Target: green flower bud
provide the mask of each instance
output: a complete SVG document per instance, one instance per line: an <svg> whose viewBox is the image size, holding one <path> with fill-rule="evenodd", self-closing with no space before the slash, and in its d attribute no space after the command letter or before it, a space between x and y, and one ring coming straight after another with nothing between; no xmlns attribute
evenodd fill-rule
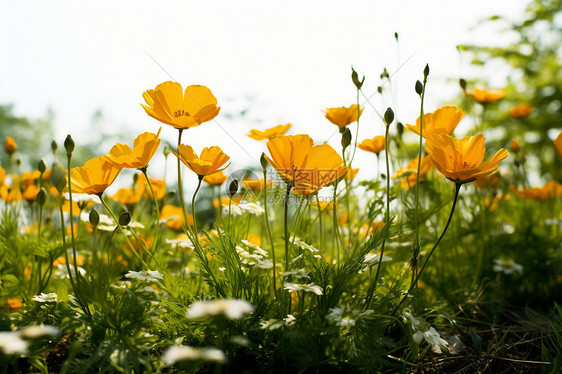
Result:
<svg viewBox="0 0 562 374"><path fill-rule="evenodd" d="M46 164L44 159L41 159L38 163L37 168L41 174L45 172L46 170Z"/></svg>
<svg viewBox="0 0 562 374"><path fill-rule="evenodd" d="M465 79L461 78L459 81L460 86L463 91L466 91L467 83Z"/></svg>
<svg viewBox="0 0 562 374"><path fill-rule="evenodd" d="M64 168L59 163L55 162L52 166L52 170L50 179L54 187L56 187L60 194L65 187L66 185L66 172Z"/></svg>
<svg viewBox="0 0 562 374"><path fill-rule="evenodd" d="M51 143L51 148L53 153L56 154L58 148L58 144L57 144L56 140L53 140Z"/></svg>
<svg viewBox="0 0 562 374"><path fill-rule="evenodd" d="M100 218L99 214L95 208L92 208L92 209L89 214L89 220L92 225L92 226L96 227L99 224Z"/></svg>
<svg viewBox="0 0 562 374"><path fill-rule="evenodd" d="M235 195L238 191L239 185L239 183L237 179L233 179L230 184L229 187L229 193L231 197Z"/></svg>
<svg viewBox="0 0 562 374"><path fill-rule="evenodd" d="M129 212L123 212L119 217L118 221L121 226L127 226L131 221L131 213Z"/></svg>
<svg viewBox="0 0 562 374"><path fill-rule="evenodd" d="M73 151L74 151L75 145L75 144L70 134L68 134L64 142L64 146L66 150L68 158L69 157L71 156Z"/></svg>
<svg viewBox="0 0 562 374"><path fill-rule="evenodd" d="M430 71L429 66L427 63L424 69L424 78L427 78L429 74Z"/></svg>
<svg viewBox="0 0 562 374"><path fill-rule="evenodd" d="M47 194L46 190L43 188L41 188L37 195L37 197L36 199L38 204L41 206L46 202Z"/></svg>
<svg viewBox="0 0 562 374"><path fill-rule="evenodd" d="M385 112L384 116L384 120L387 126L388 126L393 122L394 118L394 114L393 110L389 107Z"/></svg>
<svg viewBox="0 0 562 374"><path fill-rule="evenodd" d="M423 86L422 84L418 79L415 84L415 90L418 95L421 95L423 92Z"/></svg>
<svg viewBox="0 0 562 374"><path fill-rule="evenodd" d="M260 162L263 170L265 171L267 167L268 163L268 162L265 156L265 153L262 153L260 157Z"/></svg>
<svg viewBox="0 0 562 374"><path fill-rule="evenodd" d="M365 76L364 75L361 81L359 81L359 80L357 72L355 71L353 67L352 68L352 80L357 89L360 90L365 80Z"/></svg>
<svg viewBox="0 0 562 374"><path fill-rule="evenodd" d="M350 145L352 139L352 135L350 130L347 128L346 127L343 133L342 132L341 144L344 150Z"/></svg>

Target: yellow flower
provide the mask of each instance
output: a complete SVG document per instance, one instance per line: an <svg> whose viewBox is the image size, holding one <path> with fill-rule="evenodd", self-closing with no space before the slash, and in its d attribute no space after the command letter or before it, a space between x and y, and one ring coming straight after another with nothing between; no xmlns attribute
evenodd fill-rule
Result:
<svg viewBox="0 0 562 374"><path fill-rule="evenodd" d="M4 169L0 166L0 186L4 184L5 179L6 175L6 170Z"/></svg>
<svg viewBox="0 0 562 374"><path fill-rule="evenodd" d="M138 136L134 141L132 150L127 144L116 143L111 149L108 154L109 159L118 166L125 168L134 168L141 169L146 167L155 153L160 143L159 135L161 130L161 127L156 134L146 132Z"/></svg>
<svg viewBox="0 0 562 374"><path fill-rule="evenodd" d="M560 156L562 157L562 131L553 142Z"/></svg>
<svg viewBox="0 0 562 374"><path fill-rule="evenodd" d="M23 198L29 202L34 201L35 201L40 190L38 187L32 184L28 186L27 187L23 193Z"/></svg>
<svg viewBox="0 0 562 374"><path fill-rule="evenodd" d="M34 184L35 180L39 178L41 174L38 170L36 170L31 173L27 172L23 172L21 177L20 184L24 186L28 186Z"/></svg>
<svg viewBox="0 0 562 374"><path fill-rule="evenodd" d="M4 145L4 149L6 153L11 155L12 154L17 150L17 145L13 137L6 137L5 143Z"/></svg>
<svg viewBox="0 0 562 374"><path fill-rule="evenodd" d="M149 180L152 186L155 195L157 200L163 199L167 192L167 188L164 180L158 179L154 179L149 177ZM153 199L153 197L145 177L143 175L139 175L137 182L136 190L141 191L137 193L143 194L147 199Z"/></svg>
<svg viewBox="0 0 562 374"><path fill-rule="evenodd" d="M358 114L358 106L359 105L355 104L348 107L342 107L328 108L324 110L325 116L328 120L339 127L341 132L348 125L358 120L363 111L363 108L360 109Z"/></svg>
<svg viewBox="0 0 562 374"><path fill-rule="evenodd" d="M186 88L184 95L181 85L176 82L169 81L160 84L153 89L148 90L143 93L143 97L147 105L140 104L145 110L148 115L164 123L172 126L178 129L183 129L197 126L204 122L210 121L218 115L220 108L216 106L217 100L207 87L200 85L191 85Z"/></svg>
<svg viewBox="0 0 562 374"><path fill-rule="evenodd" d="M558 197L562 195L562 185L555 181L550 181L542 187L537 187L520 190L514 187L512 189L518 196L522 198L535 200L539 200L543 201L548 199Z"/></svg>
<svg viewBox="0 0 562 374"><path fill-rule="evenodd" d="M457 184L461 184L473 181L480 177L494 173L497 169L498 164L509 155L508 151L502 148L490 159L486 162L482 163L485 154L484 135L480 134L473 136L460 139L456 139L446 134L436 134L428 136L425 147L435 166L439 171L449 179Z"/></svg>
<svg viewBox="0 0 562 374"><path fill-rule="evenodd" d="M244 179L243 181L242 179L242 184L248 189L250 190L257 191L263 190L264 185L264 181L263 179L255 180L248 179ZM268 180L267 183L267 188L268 188L272 187L274 183L272 180Z"/></svg>
<svg viewBox="0 0 562 374"><path fill-rule="evenodd" d="M83 167L77 167L72 169L70 173L71 178L72 192L81 193L94 194L98 195L104 192L106 188L112 184L123 168L112 163L108 156L99 156L87 161Z"/></svg>
<svg viewBox="0 0 562 374"><path fill-rule="evenodd" d="M220 202L218 198L213 199L213 207L218 208L220 203L220 206L224 207L228 207L229 205L230 198L225 196L221 196L220 200ZM241 195L237 196L233 196L232 198L231 205L234 206L239 205L242 199Z"/></svg>
<svg viewBox="0 0 562 374"><path fill-rule="evenodd" d="M331 146L326 144L318 145L314 145L312 139L307 135L292 135L288 136L282 135L267 141L267 146L271 156L265 156L269 162L276 170L280 176L295 192L306 196L313 193L347 173L347 169L342 164L342 159L338 154Z"/></svg>
<svg viewBox="0 0 562 374"><path fill-rule="evenodd" d="M432 134L440 134L442 133L450 135L463 117L465 113L463 110L454 106L444 106L431 113L424 114L423 119L423 137L428 138L426 137ZM408 124L406 126L415 133L419 135L420 131L420 117L418 117L415 126Z"/></svg>
<svg viewBox="0 0 562 374"><path fill-rule="evenodd" d="M218 169L222 166L230 159L218 146L207 147L203 149L200 157L196 154L191 146L180 144L179 147L179 154L174 151L172 151L188 168L194 172L201 178L205 176L210 175L223 170L230 165L230 163L221 169Z"/></svg>
<svg viewBox="0 0 562 374"><path fill-rule="evenodd" d="M216 186L220 185L226 181L228 177L221 171L212 174L204 177L202 180L210 185Z"/></svg>
<svg viewBox="0 0 562 374"><path fill-rule="evenodd" d="M383 136L375 136L374 138L370 139L366 139L357 145L358 148L362 150L374 153L378 155L380 152L384 150L385 144L385 137Z"/></svg>
<svg viewBox="0 0 562 374"><path fill-rule="evenodd" d="M355 168L351 169L348 168L347 174L346 177L349 180L353 180L360 169L359 168Z"/></svg>
<svg viewBox="0 0 562 374"><path fill-rule="evenodd" d="M271 139L276 136L285 134L285 132L291 127L291 123L284 125L279 125L262 131L254 129L250 130L250 132L247 136L255 140L260 140Z"/></svg>
<svg viewBox="0 0 562 374"><path fill-rule="evenodd" d="M261 236L253 233L248 233L247 238L248 241L254 244L259 247L261 247Z"/></svg>
<svg viewBox="0 0 562 374"><path fill-rule="evenodd" d="M466 95L472 97L476 101L482 104L486 104L495 102L500 100L506 97L506 92L502 90L487 90L483 88L475 87L472 92L466 92Z"/></svg>
<svg viewBox="0 0 562 374"><path fill-rule="evenodd" d="M16 310L22 308L22 302L19 300L21 299L7 299L7 303L10 309L12 310Z"/></svg>
<svg viewBox="0 0 562 374"><path fill-rule="evenodd" d="M532 108L530 105L526 104L520 104L516 106L509 109L509 112L512 117L517 118L523 118L528 116L532 112Z"/></svg>
<svg viewBox="0 0 562 374"><path fill-rule="evenodd" d="M482 176L477 178L474 182L474 186L479 188L483 188L496 185L499 181L500 176L499 173L493 173L491 174Z"/></svg>
<svg viewBox="0 0 562 374"><path fill-rule="evenodd" d="M130 205L135 204L139 202L142 196L143 191L137 187L136 191L131 188L120 188L115 195L112 196L113 199L118 201L123 204Z"/></svg>
<svg viewBox="0 0 562 374"><path fill-rule="evenodd" d="M20 189L5 184L0 187L0 197L6 202L18 201L22 199L22 195Z"/></svg>
<svg viewBox="0 0 562 374"><path fill-rule="evenodd" d="M407 189L415 185L417 180L417 175L418 163L419 157L412 160L404 167L398 170L392 178L401 178L401 188ZM422 156L420 167L420 174L419 181L423 180L424 176L433 169L434 165L429 156Z"/></svg>
<svg viewBox="0 0 562 374"><path fill-rule="evenodd" d="M510 150L514 152L518 152L520 149L520 144L518 140L514 139L513 139L510 145Z"/></svg>
<svg viewBox="0 0 562 374"><path fill-rule="evenodd" d="M175 230L182 230L183 225L185 221L182 208L172 205L164 205L161 211L160 216L160 220L164 221L164 225L169 228ZM191 215L187 214L189 224L193 226L193 219Z"/></svg>

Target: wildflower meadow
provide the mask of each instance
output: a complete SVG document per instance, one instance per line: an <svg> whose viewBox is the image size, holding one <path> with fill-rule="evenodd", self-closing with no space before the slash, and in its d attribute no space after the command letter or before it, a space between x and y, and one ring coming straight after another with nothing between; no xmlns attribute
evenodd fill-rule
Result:
<svg viewBox="0 0 562 374"><path fill-rule="evenodd" d="M191 134L218 121L229 104L203 82L158 81L138 93L139 110L154 131L127 134L129 138L86 158L71 133L63 139L48 139L51 151L35 159L26 139L6 132L0 170L0 373L335 373L339 372L406 373L562 373L562 151L562 111L542 101L561 93L560 76L551 96L530 84L524 94L511 86L489 87L484 79L452 78L458 83L456 96L440 98L441 105L429 109L425 100L436 72L426 64L411 84L417 115L406 120L390 99L381 107L366 95L367 85L382 87L376 94L386 96L385 85L394 78L386 71L375 79L351 68L347 74L356 94L343 103L329 103L318 109L318 125L336 133L337 143L308 135L306 128L275 122L243 133L232 130L233 137L250 138L262 148L256 163L234 171L231 165L238 155L223 152L216 137L193 143ZM460 46L476 59L501 52L473 46ZM542 67L522 73L538 85ZM359 158L368 159L371 170L355 167ZM469 123L467 134L456 135L460 123ZM359 137L358 127L369 128L372 137ZM364 120L367 112L375 113L376 122ZM177 140L172 144L162 141L164 136ZM158 159L165 169L152 167ZM540 121L547 114L550 125ZM536 130L541 136L526 136Z"/></svg>

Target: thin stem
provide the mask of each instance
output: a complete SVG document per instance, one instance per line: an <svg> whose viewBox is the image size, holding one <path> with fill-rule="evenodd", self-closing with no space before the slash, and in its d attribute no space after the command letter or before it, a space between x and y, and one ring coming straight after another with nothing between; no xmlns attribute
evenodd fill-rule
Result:
<svg viewBox="0 0 562 374"><path fill-rule="evenodd" d="M276 258L275 253L274 242L269 223L268 209L267 190L267 172L265 168L263 169L264 179L264 190L263 188L264 194L264 213L265 223L267 234L269 238L271 249L271 254L273 266L272 268L273 278L273 289L275 298L277 298L277 291L276 284L277 286L276 275Z"/></svg>
<svg viewBox="0 0 562 374"><path fill-rule="evenodd" d="M74 232L73 213L72 189L71 186L71 172L70 174L71 166L71 154L68 154L67 158L68 172L67 174L68 180L69 205L71 240L73 254L73 258L76 280L78 284L80 281L78 271L77 260L77 256L75 242Z"/></svg>
<svg viewBox="0 0 562 374"><path fill-rule="evenodd" d="M422 88L420 110L420 128L418 161L416 178L415 193L415 207L414 216L415 238L413 255L412 264L412 279L417 273L417 259L419 252L420 245L419 242L419 230L420 232L419 223L419 190L420 174L422 154L423 138L423 127L424 105L425 90L427 81L427 76L424 76L424 79Z"/></svg>
<svg viewBox="0 0 562 374"><path fill-rule="evenodd" d="M195 199L198 192L201 186L202 182L204 176L200 175L198 177L198 184L192 198L192 203L191 207L193 219L193 221L194 229L196 236L198 231L196 214L195 209Z"/></svg>
<svg viewBox="0 0 562 374"><path fill-rule="evenodd" d="M181 162L179 156L179 146L181 143L182 134L184 129L178 129L178 146L177 150L178 154L177 161L177 167L178 191L180 203L182 211L184 218L184 223L186 231L192 230L189 224L188 216L185 204L183 193L183 188L181 174ZM195 233L194 237L197 238L197 236Z"/></svg>
<svg viewBox="0 0 562 374"><path fill-rule="evenodd" d="M386 202L385 223L387 226L390 222L390 180L389 173L390 175L389 164L389 130L390 126L386 124L385 137L385 151L386 173ZM372 284L370 286L368 291L365 309L369 308L376 290L377 285L382 265L386 240L386 235L382 242L380 256L375 277Z"/></svg>
<svg viewBox="0 0 562 374"><path fill-rule="evenodd" d="M316 199L318 212L320 231L320 254L323 255L323 232L322 215L323 213L320 205L318 193L316 193Z"/></svg>
<svg viewBox="0 0 562 374"><path fill-rule="evenodd" d="M106 210L111 216L116 224L118 229L128 244L131 250L140 260L143 266L147 269L149 269L148 265L145 263L142 257L136 250L129 238L126 234L118 219L113 212L109 207L103 198L102 193L100 193L99 196L100 200L102 204Z"/></svg>
<svg viewBox="0 0 562 374"><path fill-rule="evenodd" d="M418 281L420 278L432 255L437 247L444 236L449 226L452 219L455 208L457 203L460 190L462 183L455 183L455 191L454 198L450 213L446 224L440 236L429 253L418 274L414 281L410 286L406 294L399 303L391 314L394 315L410 294L417 285Z"/></svg>
<svg viewBox="0 0 562 374"><path fill-rule="evenodd" d="M289 183L287 186L285 199L284 202L284 228L285 250L285 272L287 272L289 268L289 247L288 224L288 205L290 193L292 187Z"/></svg>

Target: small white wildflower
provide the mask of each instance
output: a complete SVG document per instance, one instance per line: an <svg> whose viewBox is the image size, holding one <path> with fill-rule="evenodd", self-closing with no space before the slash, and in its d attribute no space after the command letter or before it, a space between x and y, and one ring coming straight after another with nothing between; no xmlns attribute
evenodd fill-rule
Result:
<svg viewBox="0 0 562 374"><path fill-rule="evenodd" d="M170 246L177 247L183 249L189 249L193 250L194 248L193 242L190 239L186 238L180 238L178 239L165 239L166 243L172 245Z"/></svg>
<svg viewBox="0 0 562 374"><path fill-rule="evenodd" d="M297 269L285 272L284 274L283 272L283 277L285 278L290 276L294 276L299 279L307 278L308 279L309 277L308 272L306 269L302 268L298 269Z"/></svg>
<svg viewBox="0 0 562 374"><path fill-rule="evenodd" d="M495 265L494 263L493 270L497 272L502 272L506 274L510 274L516 272L520 274L523 274L523 266L514 262L512 259L505 260L501 259L494 259Z"/></svg>
<svg viewBox="0 0 562 374"><path fill-rule="evenodd" d="M247 240L241 240L242 243L247 247L254 250L256 252L263 256L268 256L268 252L267 252L257 245Z"/></svg>
<svg viewBox="0 0 562 374"><path fill-rule="evenodd" d="M32 298L32 300L37 301L42 303L51 302L57 302L57 294L55 293L49 293L47 294L43 293L39 294L41 295L37 295Z"/></svg>
<svg viewBox="0 0 562 374"><path fill-rule="evenodd" d="M219 267L218 270L222 272L223 272L227 269L224 267Z"/></svg>
<svg viewBox="0 0 562 374"><path fill-rule="evenodd" d="M163 353L163 359L166 365L169 366L173 365L178 362L192 361L199 362L203 362L226 363L226 357L223 351L213 347L201 348L196 348L188 346L171 346Z"/></svg>
<svg viewBox="0 0 562 374"><path fill-rule="evenodd" d="M379 254L369 253L365 255L364 262L367 266L372 266L379 263L381 260L381 258ZM382 258L382 262L392 261L392 257L384 256L383 254Z"/></svg>
<svg viewBox="0 0 562 374"><path fill-rule="evenodd" d="M241 209L239 205L232 204L230 209L233 216L239 216L243 214L243 212L242 207ZM223 205L223 214L228 215L229 211L229 207L227 203L226 205Z"/></svg>
<svg viewBox="0 0 562 374"><path fill-rule="evenodd" d="M273 263L269 260L263 260L265 261L261 261L257 262L254 266L257 268L264 269L269 269L273 267Z"/></svg>
<svg viewBox="0 0 562 374"><path fill-rule="evenodd" d="M98 204L102 204L100 198L96 195L92 195L84 193L72 193L72 199L74 203L82 202ZM68 192L65 192L63 195L66 200L69 200L70 197Z"/></svg>
<svg viewBox="0 0 562 374"><path fill-rule="evenodd" d="M109 224L100 224L97 226L97 230L111 232L115 230L117 226Z"/></svg>
<svg viewBox="0 0 562 374"><path fill-rule="evenodd" d="M66 264L61 264L57 266L57 270L55 274L58 277L62 279L69 278L68 270L66 266ZM86 273L86 270L81 267L77 267L78 271L83 277ZM73 265L69 264L70 270L73 277L76 273Z"/></svg>
<svg viewBox="0 0 562 374"><path fill-rule="evenodd" d="M289 314L283 319L285 326L291 326L295 324L296 320L296 319L293 315Z"/></svg>
<svg viewBox="0 0 562 374"><path fill-rule="evenodd" d="M133 221L128 224L128 227L133 228L137 228L144 229L145 227L142 223L134 221Z"/></svg>
<svg viewBox="0 0 562 374"><path fill-rule="evenodd" d="M266 211L259 204L251 202L242 202L237 206L241 209L242 213L249 213L258 216L264 213Z"/></svg>
<svg viewBox="0 0 562 374"><path fill-rule="evenodd" d="M127 274L125 274L125 277L140 280L138 281L149 282L159 282L157 281L163 280L163 276L160 272L156 271L141 271L137 272L135 271L129 270Z"/></svg>
<svg viewBox="0 0 562 374"><path fill-rule="evenodd" d="M254 309L253 305L244 300L238 299L217 299L219 300L203 301L196 301L187 309L187 317L190 319L198 319L210 316L223 316L228 319L241 319L247 315L252 313Z"/></svg>
<svg viewBox="0 0 562 374"><path fill-rule="evenodd" d="M322 295L323 293L322 289L320 286L313 284L315 283L305 284L299 284L287 282L285 282L284 285L284 289L289 291L289 293L291 293L297 291L302 291L315 293L317 295Z"/></svg>
<svg viewBox="0 0 562 374"><path fill-rule="evenodd" d="M299 238L297 237L290 237L290 239L289 240L297 246L301 248L301 249L305 249L313 253L319 252L319 250L312 246L306 243Z"/></svg>
<svg viewBox="0 0 562 374"><path fill-rule="evenodd" d="M22 336L26 338L31 339L46 337L56 337L60 335L60 331L57 327L46 325L38 326L29 326L25 327L20 330Z"/></svg>
<svg viewBox="0 0 562 374"><path fill-rule="evenodd" d="M331 324L348 329L349 329L355 326L357 322L371 315L373 312L372 310L360 311L362 310L353 309L347 305L335 307L330 309L328 314L325 317Z"/></svg>
<svg viewBox="0 0 562 374"><path fill-rule="evenodd" d="M434 353L442 353L441 347L446 347L450 344L446 340L442 339L437 331L431 326L427 331L423 332L419 331L414 334L413 337L418 346L423 338L431 347Z"/></svg>
<svg viewBox="0 0 562 374"><path fill-rule="evenodd" d="M260 328L264 330L268 330L272 331L277 329L283 326L284 325L283 321L275 319L271 319L269 320L260 322Z"/></svg>
<svg viewBox="0 0 562 374"><path fill-rule="evenodd" d="M6 331L8 332L0 332L0 351L7 355L23 355L27 354L28 350L29 343L27 341L23 340L19 332Z"/></svg>

